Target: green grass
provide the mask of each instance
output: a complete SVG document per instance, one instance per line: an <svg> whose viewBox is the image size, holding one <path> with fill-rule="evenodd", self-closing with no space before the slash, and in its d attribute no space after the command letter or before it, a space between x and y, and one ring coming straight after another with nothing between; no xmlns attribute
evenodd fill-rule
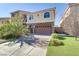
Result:
<svg viewBox="0 0 79 59"><path fill-rule="evenodd" d="M78 40L75 40L75 37L65 37L64 36L65 40L60 40L64 42L64 46L48 46L47 55L48 56L79 56L79 41L78 42L79 39L78 37Z"/></svg>

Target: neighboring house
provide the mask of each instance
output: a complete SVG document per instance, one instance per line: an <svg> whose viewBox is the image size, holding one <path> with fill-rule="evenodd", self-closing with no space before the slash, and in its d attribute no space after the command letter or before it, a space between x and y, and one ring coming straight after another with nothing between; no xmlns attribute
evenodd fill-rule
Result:
<svg viewBox="0 0 79 59"><path fill-rule="evenodd" d="M0 17L0 25L5 23L9 22L10 18L11 17Z"/></svg>
<svg viewBox="0 0 79 59"><path fill-rule="evenodd" d="M49 9L41 10L41 11L36 11L36 12L28 12L28 11L22 11L22 10L15 11L11 13L11 20L13 22L15 21L16 22L16 19L18 23L20 20L23 24L26 24L26 25L29 29L31 31L31 33L34 33L34 34L43 34L43 35L50 35L51 33L53 33L54 30L54 21L55 21L55 10L56 8L49 8ZM18 20L17 20L18 19Z"/></svg>
<svg viewBox="0 0 79 59"><path fill-rule="evenodd" d="M79 35L79 4L72 3L70 4L69 5L64 14L62 17L60 24L61 27L65 33L72 35Z"/></svg>

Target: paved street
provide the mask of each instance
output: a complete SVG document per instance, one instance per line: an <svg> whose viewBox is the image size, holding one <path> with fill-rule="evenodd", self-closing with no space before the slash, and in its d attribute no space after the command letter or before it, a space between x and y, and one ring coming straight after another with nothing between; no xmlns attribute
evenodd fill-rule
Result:
<svg viewBox="0 0 79 59"><path fill-rule="evenodd" d="M20 47L20 43L16 43L10 42L12 43L8 42L5 43L1 44L0 45L0 56L45 56L46 55L48 42L49 36L45 36L41 35L43 36L39 35L34 35L35 38L37 38L37 40L34 40L36 41L31 43L33 44L23 43L23 45L24 46Z"/></svg>

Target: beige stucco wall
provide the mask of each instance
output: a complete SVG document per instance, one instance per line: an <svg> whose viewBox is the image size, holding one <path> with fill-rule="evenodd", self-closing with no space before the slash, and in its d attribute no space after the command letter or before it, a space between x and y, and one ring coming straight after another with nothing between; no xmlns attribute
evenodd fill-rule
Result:
<svg viewBox="0 0 79 59"><path fill-rule="evenodd" d="M12 21L16 21L17 20L18 22L20 21L23 22L25 20L23 19L23 15L26 15L27 16L27 22L26 23L30 24L30 23L43 23L43 22L54 22L55 19L55 8L45 9L45 10L37 11L38 12L16 11L16 12L13 12L15 15L14 17L13 16L11 17ZM50 12L50 17L49 18L44 18L44 14L45 12ZM33 19L29 20L29 18L32 15L33 16ZM12 13L11 13L12 16ZM39 13L39 16L38 16ZM18 20L17 19L18 19Z"/></svg>
<svg viewBox="0 0 79 59"><path fill-rule="evenodd" d="M28 14L27 19L27 23L35 23L48 22L54 22L55 18L55 10L53 9L47 9L49 10L44 10L32 13L33 14ZM46 12L50 12L50 18L44 18L44 13ZM31 20L29 20L29 16L32 15L33 15L33 19ZM38 15L39 13L39 17Z"/></svg>

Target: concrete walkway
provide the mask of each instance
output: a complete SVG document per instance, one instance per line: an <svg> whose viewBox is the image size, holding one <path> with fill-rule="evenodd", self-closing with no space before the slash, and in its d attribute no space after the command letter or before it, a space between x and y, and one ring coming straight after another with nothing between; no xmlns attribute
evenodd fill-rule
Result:
<svg viewBox="0 0 79 59"><path fill-rule="evenodd" d="M47 51L48 42L49 38L49 36L45 36L41 35L43 36L39 35L34 35L35 39L36 38L38 39L33 43L31 45L26 43L24 43L22 47L20 47L20 43L15 43L17 44L8 42L1 44L0 45L0 56L45 56Z"/></svg>

